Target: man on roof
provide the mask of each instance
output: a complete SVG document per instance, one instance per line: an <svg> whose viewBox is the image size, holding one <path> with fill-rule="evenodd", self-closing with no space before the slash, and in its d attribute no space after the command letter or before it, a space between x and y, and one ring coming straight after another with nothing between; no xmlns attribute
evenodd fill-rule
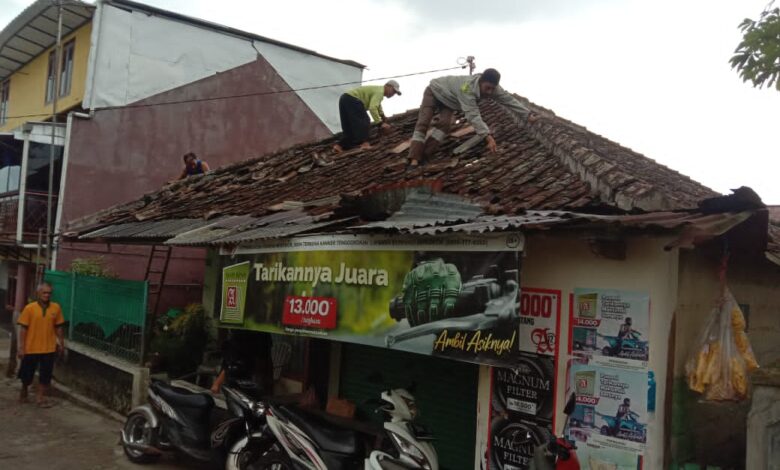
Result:
<svg viewBox="0 0 780 470"><path fill-rule="evenodd" d="M193 152L189 152L182 157L184 162L185 166L180 175L179 179L184 179L188 177L193 175L204 174L210 170L209 166L206 162L199 159Z"/></svg>
<svg viewBox="0 0 780 470"><path fill-rule="evenodd" d="M490 152L496 152L496 142L488 126L481 117L478 103L481 98L491 98L520 117L524 121L533 122L538 118L526 107L499 86L501 75L496 69L488 68L483 73L466 76L445 76L431 80L429 86L425 89L410 147L409 156L410 162L414 167L422 160L433 154L448 134L454 111L462 111L477 134L484 137ZM439 120L431 134L430 138L426 139L427 132L434 114L438 110Z"/></svg>
<svg viewBox="0 0 780 470"><path fill-rule="evenodd" d="M390 131L391 127L386 121L381 105L382 99L401 94L398 82L390 79L384 86L361 86L353 89L341 95L339 102L339 110L342 129L343 133L340 142L333 146L333 150L336 154L353 147L370 148L368 140L370 127L370 123L366 112L370 113L374 124L380 123L380 129L384 132Z"/></svg>

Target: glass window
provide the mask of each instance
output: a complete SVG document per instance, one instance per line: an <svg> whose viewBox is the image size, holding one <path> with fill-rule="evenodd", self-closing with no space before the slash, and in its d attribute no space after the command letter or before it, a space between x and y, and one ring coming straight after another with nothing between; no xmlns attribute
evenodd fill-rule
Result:
<svg viewBox="0 0 780 470"><path fill-rule="evenodd" d="M12 139L12 136L0 136L0 194L18 191L19 187L21 163L23 147L23 141Z"/></svg>
<svg viewBox="0 0 780 470"><path fill-rule="evenodd" d="M54 50L49 53L48 66L46 84L45 103L48 103L52 101L54 97L55 85L55 78L56 70L55 59L56 53Z"/></svg>
<svg viewBox="0 0 780 470"><path fill-rule="evenodd" d="M27 193L33 192L48 193L49 172L50 144L43 144L34 142L30 142L28 151L27 172L26 187ZM54 167L53 194L58 194L60 181L62 162L63 146L55 146L54 159Z"/></svg>
<svg viewBox="0 0 780 470"><path fill-rule="evenodd" d="M75 44L75 40L71 40L63 46L60 79L60 89L59 93L61 97L70 94L72 81L73 67Z"/></svg>
<svg viewBox="0 0 780 470"><path fill-rule="evenodd" d="M9 105L10 85L10 80L5 80L0 87L0 125L7 123Z"/></svg>

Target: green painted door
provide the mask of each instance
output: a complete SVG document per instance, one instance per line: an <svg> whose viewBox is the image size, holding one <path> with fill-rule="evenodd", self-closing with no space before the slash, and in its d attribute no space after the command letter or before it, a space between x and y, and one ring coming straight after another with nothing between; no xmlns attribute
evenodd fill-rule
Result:
<svg viewBox="0 0 780 470"><path fill-rule="evenodd" d="M414 394L420 414L418 421L428 427L436 438L434 442L439 458L441 468L447 470L465 470L473 468L476 426L476 412L478 381L478 365L410 353L344 343L342 349L340 396L356 403L358 416L364 419L381 420L373 411L374 407L361 404L367 399L378 398L383 389L409 386L415 384Z"/></svg>

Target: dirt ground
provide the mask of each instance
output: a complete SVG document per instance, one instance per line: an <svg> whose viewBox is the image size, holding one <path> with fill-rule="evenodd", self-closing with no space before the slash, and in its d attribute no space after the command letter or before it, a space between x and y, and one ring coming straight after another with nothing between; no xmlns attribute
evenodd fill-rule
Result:
<svg viewBox="0 0 780 470"><path fill-rule="evenodd" d="M152 469L156 470L193 469L208 469L208 466L182 457L164 456L158 464L141 466L129 463L118 443L121 423L79 406L61 397L54 397L55 407L43 409L31 404L19 405L18 400L20 385L18 380L5 378L5 365L8 355L8 341L0 337L0 366L3 373L0 379L0 454L0 469L35 470L105 470L110 469L133 470Z"/></svg>

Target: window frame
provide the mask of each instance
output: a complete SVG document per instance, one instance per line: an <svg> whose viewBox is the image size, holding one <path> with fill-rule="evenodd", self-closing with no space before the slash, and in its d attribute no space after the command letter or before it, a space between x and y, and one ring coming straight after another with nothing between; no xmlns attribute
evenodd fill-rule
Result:
<svg viewBox="0 0 780 470"><path fill-rule="evenodd" d="M45 88L44 103L47 104L51 103L54 99L56 91L56 76L58 68L56 62L56 48L49 52L47 71L47 74L45 78Z"/></svg>
<svg viewBox="0 0 780 470"><path fill-rule="evenodd" d="M8 121L9 112L10 92L10 78L0 82L0 126L5 125Z"/></svg>
<svg viewBox="0 0 780 470"><path fill-rule="evenodd" d="M63 97L67 96L71 93L75 54L75 37L67 42L62 46L61 63L59 69L59 97Z"/></svg>

